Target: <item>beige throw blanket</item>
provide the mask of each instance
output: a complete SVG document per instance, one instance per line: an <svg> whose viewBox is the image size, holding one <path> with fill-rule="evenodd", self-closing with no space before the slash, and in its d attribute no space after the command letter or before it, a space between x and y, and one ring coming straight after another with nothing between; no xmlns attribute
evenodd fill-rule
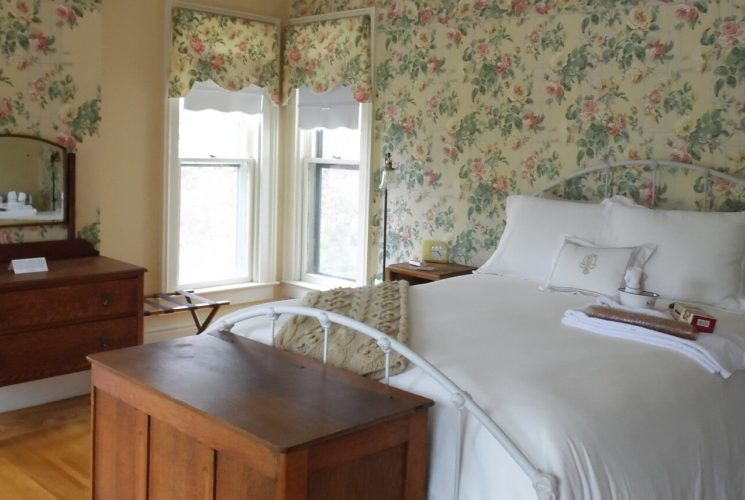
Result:
<svg viewBox="0 0 745 500"><path fill-rule="evenodd" d="M407 343L409 334L408 323L408 281L395 281L382 283L375 286L356 288L340 288L327 291L312 292L305 296L301 305L342 314L364 323L385 333L403 343ZM374 339L339 325L333 325L329 338L328 361L332 365L344 368L364 376L375 379L384 377L385 356ZM285 323L275 337L274 346L320 360L323 356L323 329L315 318L303 316L295 316ZM407 360L396 353L391 353L390 375L402 372L406 367Z"/></svg>

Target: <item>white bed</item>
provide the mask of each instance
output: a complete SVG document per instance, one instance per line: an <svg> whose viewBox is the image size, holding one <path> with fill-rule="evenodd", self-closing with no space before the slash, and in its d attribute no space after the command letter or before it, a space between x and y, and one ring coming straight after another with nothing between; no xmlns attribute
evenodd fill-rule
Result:
<svg viewBox="0 0 745 500"><path fill-rule="evenodd" d="M726 380L680 354L649 345L605 337L560 324L565 311L580 307L593 300L585 295L540 291L536 280L487 274L474 274L410 288L411 348L466 390L522 452L534 467L558 479L560 499L679 500L732 500L745 498L745 373L738 371ZM452 407L451 396L420 368L412 367L390 379L392 385L430 397L438 403L432 413L432 439L429 499L452 499L456 470L460 470L459 500L536 499L536 492L527 475L483 426L468 416L463 435L463 460L460 469L456 463L459 428L458 411ZM255 318L235 324L233 332L270 344L272 332L265 318ZM745 344L745 314L717 310L718 326L737 333Z"/></svg>
<svg viewBox="0 0 745 500"><path fill-rule="evenodd" d="M560 499L580 499L730 500L745 498L745 373L739 371L727 380L711 374L687 357L652 346L602 337L559 324L564 311L588 303L588 296L540 292L536 282L489 275L471 275L414 287L410 290L411 347L467 390L520 447L538 468L560 477ZM536 494L525 474L478 422L466 422L460 500L534 499ZM458 425L457 411L449 405L449 395L421 370L412 368L390 379L392 385L430 397L441 404L434 409L429 499L451 499ZM264 317L237 324L233 332L269 343L272 331ZM745 335L743 315L721 313L719 321Z"/></svg>

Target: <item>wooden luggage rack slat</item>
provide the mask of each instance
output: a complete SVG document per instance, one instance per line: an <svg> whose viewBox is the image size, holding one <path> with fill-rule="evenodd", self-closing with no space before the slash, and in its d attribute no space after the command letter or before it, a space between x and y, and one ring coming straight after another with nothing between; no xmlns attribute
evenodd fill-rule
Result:
<svg viewBox="0 0 745 500"><path fill-rule="evenodd" d="M189 311L197 329L197 335L203 332L209 325L215 316L221 306L231 304L226 300L214 301L196 294L191 290L178 290L171 293L160 293L145 298L144 303L144 316L153 316L184 311ZM200 309L211 309L203 322L196 311Z"/></svg>

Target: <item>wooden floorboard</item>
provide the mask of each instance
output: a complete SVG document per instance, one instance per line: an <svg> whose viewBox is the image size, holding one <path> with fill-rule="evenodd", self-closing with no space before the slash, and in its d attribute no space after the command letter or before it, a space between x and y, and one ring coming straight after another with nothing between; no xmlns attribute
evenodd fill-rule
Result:
<svg viewBox="0 0 745 500"><path fill-rule="evenodd" d="M90 478L90 460L91 446L89 397L81 397L18 411L0 414L0 482L3 500L80 500L89 498Z"/></svg>

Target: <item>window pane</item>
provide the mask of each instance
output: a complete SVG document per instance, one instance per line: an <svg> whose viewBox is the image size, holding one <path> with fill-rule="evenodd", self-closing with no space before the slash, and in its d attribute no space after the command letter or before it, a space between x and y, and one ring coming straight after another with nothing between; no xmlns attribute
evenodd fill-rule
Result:
<svg viewBox="0 0 745 500"><path fill-rule="evenodd" d="M360 151L360 131L346 128L337 128L335 129L317 129L317 134L318 146L317 157L329 159L339 159L359 161Z"/></svg>
<svg viewBox="0 0 745 500"><path fill-rule="evenodd" d="M315 165L317 185L314 264L313 272L330 276L352 280L356 277L358 249L358 198L359 174L357 166Z"/></svg>
<svg viewBox="0 0 745 500"><path fill-rule="evenodd" d="M241 203L239 197L240 169L239 165L205 165L181 164L181 197L179 261L179 284L192 284L218 281L245 277L247 273L247 243L246 218L241 213Z"/></svg>

